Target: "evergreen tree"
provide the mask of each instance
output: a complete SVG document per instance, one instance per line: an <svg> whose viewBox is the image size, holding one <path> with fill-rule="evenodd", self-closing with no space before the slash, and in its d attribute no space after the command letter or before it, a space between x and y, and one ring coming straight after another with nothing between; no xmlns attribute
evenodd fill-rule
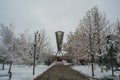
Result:
<svg viewBox="0 0 120 80"><path fill-rule="evenodd" d="M106 52L102 57L102 64L106 66L108 68L106 69L111 69L112 73L112 75L114 75L114 71L113 68L116 67L117 61L117 53L118 55L117 51L118 53L118 48L116 43L117 43L115 40L115 35L108 35L106 38Z"/></svg>

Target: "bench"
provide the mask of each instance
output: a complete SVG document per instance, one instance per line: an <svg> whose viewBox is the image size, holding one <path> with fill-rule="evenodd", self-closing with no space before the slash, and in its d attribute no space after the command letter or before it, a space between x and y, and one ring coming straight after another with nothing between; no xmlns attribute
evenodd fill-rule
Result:
<svg viewBox="0 0 120 80"><path fill-rule="evenodd" d="M9 80L12 78L12 74L11 69L12 65L12 61L2 61L3 66L2 67L2 71L0 71L0 77L2 77L9 76ZM9 65L9 68L7 72L5 72L4 68L6 63L7 64ZM1 61L0 60L0 62L1 62ZM1 72L2 72L2 73L1 74ZM4 72L4 73L3 74L3 72Z"/></svg>

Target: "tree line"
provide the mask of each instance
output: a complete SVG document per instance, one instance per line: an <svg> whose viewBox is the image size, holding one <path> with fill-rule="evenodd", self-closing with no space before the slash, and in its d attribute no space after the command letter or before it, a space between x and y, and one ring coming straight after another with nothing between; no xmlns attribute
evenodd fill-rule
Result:
<svg viewBox="0 0 120 80"><path fill-rule="evenodd" d="M74 60L85 59L83 60L91 61L91 54L93 55L92 59L94 59L94 62L99 62L99 64L104 64L105 65L109 64L110 65L109 61L110 61L112 57L112 61L118 62L119 64L120 60L120 22L117 18L115 23L110 22L110 20L108 20L104 12L101 12L97 6L96 6L91 9L87 11L84 17L80 19L78 26L77 25L74 32L69 32L69 34L67 36L67 42L63 45L64 49L65 52L66 50L68 54L65 54L71 56L71 59ZM102 62L103 61L104 61L104 63Z"/></svg>
<svg viewBox="0 0 120 80"><path fill-rule="evenodd" d="M27 31L26 29L24 32L17 35L14 31L15 29L11 24L7 26L2 24L0 26L0 59L2 60L11 61L15 64L33 64L33 60L34 48L35 41L34 40L34 34L32 35L30 35ZM52 54L53 52L51 45L51 43L50 39L44 29L36 32L39 32L39 41L37 45L36 51L36 55L35 60L36 58L36 64L38 64L45 61L47 59L48 55Z"/></svg>

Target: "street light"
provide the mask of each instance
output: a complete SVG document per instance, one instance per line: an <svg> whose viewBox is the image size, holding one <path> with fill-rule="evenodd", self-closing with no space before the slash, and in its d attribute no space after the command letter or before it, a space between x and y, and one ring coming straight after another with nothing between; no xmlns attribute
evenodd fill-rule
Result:
<svg viewBox="0 0 120 80"><path fill-rule="evenodd" d="M36 56L36 48L38 43L40 39L40 34L38 34L38 30L35 34L34 45L34 52L33 56L34 54L33 59L33 75L35 75L35 66L36 60L35 62ZM37 38L38 38L38 39L37 40Z"/></svg>
<svg viewBox="0 0 120 80"><path fill-rule="evenodd" d="M58 52L56 53L61 53L62 44L63 40L64 32L62 31L57 31L56 33L55 31L56 37L57 48Z"/></svg>

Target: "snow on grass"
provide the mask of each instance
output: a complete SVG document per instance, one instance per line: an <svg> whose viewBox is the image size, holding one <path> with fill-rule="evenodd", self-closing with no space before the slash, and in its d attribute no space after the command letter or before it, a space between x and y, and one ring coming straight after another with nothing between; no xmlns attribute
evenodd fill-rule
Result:
<svg viewBox="0 0 120 80"><path fill-rule="evenodd" d="M35 75L31 75L33 74L32 70L33 72L33 66L23 65L12 65L12 71L11 69L12 73L12 79L10 80L32 80L36 77L41 74L45 71L51 67L55 64L57 63L53 63L53 64L48 67L49 66L43 65L37 65L35 69ZM79 65L81 66L73 66L72 68L88 76L92 77L91 72L91 66L83 66ZM105 76L110 76L111 75L111 71L106 72L105 70L102 74L100 68L101 67L97 66L96 67L94 71L95 75L94 77L96 78L100 78L99 79ZM8 71L9 66L7 65L5 65L5 70L2 70L2 66L0 63L0 74L7 73ZM0 80L8 80L9 78L9 76L4 76L6 77L0 77ZM117 76L118 76L120 75L120 71L116 71L115 74ZM119 78L115 80L120 80L119 77L117 77Z"/></svg>
<svg viewBox="0 0 120 80"><path fill-rule="evenodd" d="M36 77L41 74L45 71L52 66L52 65L48 67L49 66L43 65L37 65L35 69L35 75L31 75L33 74L32 70L33 72L33 66L23 65L12 65L12 71L11 69L12 75L12 79L10 80L32 80ZM5 72L7 73L8 69L9 66L7 65L5 65L5 70L2 70L2 65L0 65L0 72L1 74ZM0 77L0 80L8 80L9 78L9 76L4 76L6 77Z"/></svg>
<svg viewBox="0 0 120 80"><path fill-rule="evenodd" d="M81 66L74 66L72 67L73 69L78 71L90 77L92 77L92 71L91 73L92 69L91 71L91 66L85 66L79 65ZM110 69L107 73L105 70L102 74L101 71L101 70L99 66L96 66L94 70L95 75L94 78L96 78L100 79L106 76L111 76L112 73ZM115 74L117 77L117 79L115 80L119 80L120 75L120 71L116 71Z"/></svg>

